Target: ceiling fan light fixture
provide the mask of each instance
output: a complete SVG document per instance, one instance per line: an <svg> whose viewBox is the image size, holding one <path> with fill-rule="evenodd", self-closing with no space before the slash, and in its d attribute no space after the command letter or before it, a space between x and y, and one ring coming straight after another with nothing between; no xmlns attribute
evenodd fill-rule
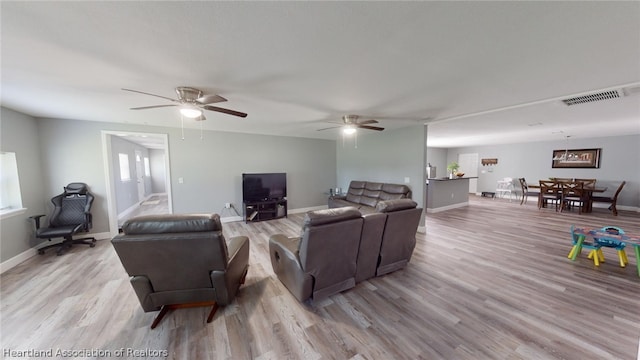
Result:
<svg viewBox="0 0 640 360"><path fill-rule="evenodd" d="M191 107L182 107L181 109L180 107L180 112L183 116L194 119L202 116L202 110Z"/></svg>
<svg viewBox="0 0 640 360"><path fill-rule="evenodd" d="M356 132L356 128L352 126L348 126L343 129L343 133L346 135L351 135L355 133Z"/></svg>

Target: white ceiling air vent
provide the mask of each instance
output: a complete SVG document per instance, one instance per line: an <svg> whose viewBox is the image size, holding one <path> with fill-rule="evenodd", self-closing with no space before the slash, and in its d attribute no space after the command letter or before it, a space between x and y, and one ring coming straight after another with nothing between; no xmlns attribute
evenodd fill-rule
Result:
<svg viewBox="0 0 640 360"><path fill-rule="evenodd" d="M623 90L611 90L609 91L605 91L594 93L584 95L565 99L561 100L568 106L569 106L593 102L618 98L624 96Z"/></svg>

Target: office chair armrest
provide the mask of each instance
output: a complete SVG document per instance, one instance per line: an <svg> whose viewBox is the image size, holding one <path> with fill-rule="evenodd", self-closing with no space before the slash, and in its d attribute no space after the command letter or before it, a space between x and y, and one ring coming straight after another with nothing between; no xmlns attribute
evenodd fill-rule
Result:
<svg viewBox="0 0 640 360"><path fill-rule="evenodd" d="M86 229L87 231L92 228L92 214L89 212L85 212L85 219Z"/></svg>
<svg viewBox="0 0 640 360"><path fill-rule="evenodd" d="M28 218L31 219L35 222L35 228L38 229L40 228L40 219L47 215L42 214L41 215L37 215L31 216Z"/></svg>

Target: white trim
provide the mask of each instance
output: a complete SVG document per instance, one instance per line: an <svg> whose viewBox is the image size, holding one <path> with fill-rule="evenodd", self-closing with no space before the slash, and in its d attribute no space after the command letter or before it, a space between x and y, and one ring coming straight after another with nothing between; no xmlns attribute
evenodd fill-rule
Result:
<svg viewBox="0 0 640 360"><path fill-rule="evenodd" d="M38 254L37 250L43 247L54 244L54 242L45 241L1 263L0 264L0 274L1 274L13 268L21 263ZM104 240L109 240L111 237L109 232L103 232L99 233L80 233L75 236L76 238L93 237L99 241Z"/></svg>
<svg viewBox="0 0 640 360"><path fill-rule="evenodd" d="M470 202L464 202L462 203L454 204L437 208L427 208L427 213L436 213L462 207L468 206Z"/></svg>
<svg viewBox="0 0 640 360"><path fill-rule="evenodd" d="M227 216L229 217L224 217L220 218L221 223L225 223L242 221L244 220L242 216Z"/></svg>
<svg viewBox="0 0 640 360"><path fill-rule="evenodd" d="M417 232L419 233L423 233L426 234L426 226L420 226L417 228Z"/></svg>
<svg viewBox="0 0 640 360"><path fill-rule="evenodd" d="M4 273L4 272L9 270L37 254L37 248L31 248L1 263L0 264L0 274Z"/></svg>
<svg viewBox="0 0 640 360"><path fill-rule="evenodd" d="M2 220L17 216L23 214L27 211L27 208L15 208L17 209L12 209L2 210L0 213L0 220Z"/></svg>

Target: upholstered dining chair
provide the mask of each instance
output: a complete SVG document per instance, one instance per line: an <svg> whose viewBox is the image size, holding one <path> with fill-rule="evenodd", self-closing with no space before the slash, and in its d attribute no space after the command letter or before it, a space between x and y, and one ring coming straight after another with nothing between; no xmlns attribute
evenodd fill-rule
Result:
<svg viewBox="0 0 640 360"><path fill-rule="evenodd" d="M610 205L608 209L612 211L614 216L617 216L618 212L616 206L618 197L622 189L625 185L627 181L622 181L622 182L617 189L613 197L597 196L592 196L591 200L592 202L596 202L609 203Z"/></svg>

